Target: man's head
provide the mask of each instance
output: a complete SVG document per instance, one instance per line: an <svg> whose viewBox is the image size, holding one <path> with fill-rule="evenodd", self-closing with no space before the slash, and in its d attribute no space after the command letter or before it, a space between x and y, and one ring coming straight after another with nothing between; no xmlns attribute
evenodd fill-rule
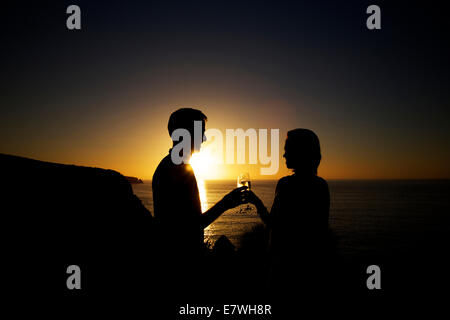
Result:
<svg viewBox="0 0 450 320"><path fill-rule="evenodd" d="M171 114L169 119L168 126L169 135L172 137L172 133L177 129L184 129L188 130L191 136L191 150L194 151L194 121L202 121L202 130L201 134L202 140L204 139L205 125L207 118L205 114L199 110L191 108L180 108Z"/></svg>

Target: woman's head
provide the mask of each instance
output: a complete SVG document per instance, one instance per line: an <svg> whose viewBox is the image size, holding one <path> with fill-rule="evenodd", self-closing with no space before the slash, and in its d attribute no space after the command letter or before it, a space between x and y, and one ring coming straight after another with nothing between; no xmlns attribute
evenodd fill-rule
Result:
<svg viewBox="0 0 450 320"><path fill-rule="evenodd" d="M289 169L293 169L295 173L302 174L311 174L316 175L318 166L319 166L321 160L320 143L318 137L313 131L306 129L302 129L295 129L288 132L285 144L285 152L283 156L286 160L286 164Z"/></svg>

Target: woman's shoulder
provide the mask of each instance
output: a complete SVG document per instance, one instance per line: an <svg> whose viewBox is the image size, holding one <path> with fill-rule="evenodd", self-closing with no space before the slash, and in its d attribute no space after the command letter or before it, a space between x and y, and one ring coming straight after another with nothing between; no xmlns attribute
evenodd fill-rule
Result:
<svg viewBox="0 0 450 320"><path fill-rule="evenodd" d="M278 184L282 184L293 183L299 180L304 180L304 178L303 177L299 177L294 174L291 175L282 177L278 180ZM327 181L321 177L317 176L311 176L313 177L309 177L305 180L313 181L315 183L326 185L327 185Z"/></svg>
<svg viewBox="0 0 450 320"><path fill-rule="evenodd" d="M283 189L288 188L293 185L294 179L294 175L289 175L291 176L286 176L279 179L276 186L276 191L278 192Z"/></svg>
<svg viewBox="0 0 450 320"><path fill-rule="evenodd" d="M315 176L313 180L313 184L316 190L325 191L323 192L328 192L328 184L326 180L318 176Z"/></svg>
<svg viewBox="0 0 450 320"><path fill-rule="evenodd" d="M315 176L315 182L320 185L324 186L328 186L328 184L326 180L321 177L317 176Z"/></svg>
<svg viewBox="0 0 450 320"><path fill-rule="evenodd" d="M279 179L279 180L276 187L277 192L286 188L289 189L305 186L305 184L309 185L314 188L315 187L320 189L324 189L328 190L328 184L326 180L318 176L313 176L312 179L309 178L305 180L305 179L297 177L295 175L286 176Z"/></svg>
<svg viewBox="0 0 450 320"><path fill-rule="evenodd" d="M295 176L291 175L289 176L285 176L279 179L277 185L282 185L291 183L293 181L293 177Z"/></svg>

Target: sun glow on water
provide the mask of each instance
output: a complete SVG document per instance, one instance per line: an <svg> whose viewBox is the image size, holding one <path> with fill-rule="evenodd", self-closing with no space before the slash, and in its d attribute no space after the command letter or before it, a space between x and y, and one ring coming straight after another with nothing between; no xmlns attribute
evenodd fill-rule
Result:
<svg viewBox="0 0 450 320"><path fill-rule="evenodd" d="M208 208L207 198L206 194L205 181L202 179L197 179L197 183L200 197L201 205L202 212L205 212Z"/></svg>
<svg viewBox="0 0 450 320"><path fill-rule="evenodd" d="M194 171L196 178L199 191L201 204L202 212L205 212L208 208L207 196L206 195L205 180L209 177L211 177L212 172L212 168L213 159L207 151L203 151L193 154L190 160L190 163Z"/></svg>

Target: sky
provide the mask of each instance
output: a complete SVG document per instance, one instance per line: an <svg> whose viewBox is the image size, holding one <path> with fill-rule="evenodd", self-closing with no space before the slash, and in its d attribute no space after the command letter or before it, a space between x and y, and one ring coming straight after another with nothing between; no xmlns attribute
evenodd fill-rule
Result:
<svg viewBox="0 0 450 320"><path fill-rule="evenodd" d="M113 169L127 175L150 179L159 162L167 153L172 144L167 131L167 122L171 113L182 106L201 109L208 117L207 128L228 129L280 129L279 172L271 176L260 176L260 165L217 165L209 169L206 179L233 179L241 172L249 172L253 179L277 179L290 173L281 159L286 131L296 128L310 128L320 137L322 160L318 175L328 179L391 179L450 178L449 79L449 53L448 20L439 4L416 4L410 1L376 2L381 8L381 30L367 30L366 25L368 1L251 1L32 1L1 5L1 39L0 152L48 161ZM81 30L70 31L66 27L66 7L75 3L81 7Z"/></svg>

